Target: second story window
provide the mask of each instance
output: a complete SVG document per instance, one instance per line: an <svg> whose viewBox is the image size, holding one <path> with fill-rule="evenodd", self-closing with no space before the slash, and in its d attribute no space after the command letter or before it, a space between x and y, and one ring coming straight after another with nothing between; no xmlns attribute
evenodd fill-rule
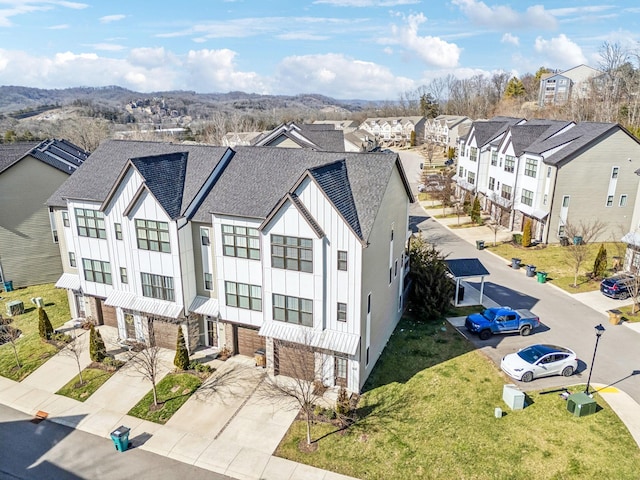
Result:
<svg viewBox="0 0 640 480"><path fill-rule="evenodd" d="M88 259L82 258L83 268L85 278L87 281L111 285L112 283L110 263L97 260Z"/></svg>
<svg viewBox="0 0 640 480"><path fill-rule="evenodd" d="M213 290L213 275L210 273L204 273L204 288L209 291Z"/></svg>
<svg viewBox="0 0 640 480"><path fill-rule="evenodd" d="M495 188L495 178L493 177L489 177L488 185L488 189L490 190L494 190Z"/></svg>
<svg viewBox="0 0 640 480"><path fill-rule="evenodd" d="M114 228L115 238L118 240L122 240L123 238L122 228L122 224L120 223L114 223Z"/></svg>
<svg viewBox="0 0 640 480"><path fill-rule="evenodd" d="M126 284L128 283L128 279L127 270L125 267L120 267L120 277L121 283Z"/></svg>
<svg viewBox="0 0 640 480"><path fill-rule="evenodd" d="M262 302L261 287L259 286L225 281L225 293L226 305L228 306L258 311L262 311Z"/></svg>
<svg viewBox="0 0 640 480"><path fill-rule="evenodd" d="M313 273L313 245L311 239L302 238L277 235L271 235L271 261L273 268L277 268Z"/></svg>
<svg viewBox="0 0 640 480"><path fill-rule="evenodd" d="M76 267L76 256L74 252L68 252L69 261L69 265L72 267Z"/></svg>
<svg viewBox="0 0 640 480"><path fill-rule="evenodd" d="M525 164L525 169L524 174L527 176L535 178L537 175L537 171L538 161L534 159L531 159L527 158Z"/></svg>
<svg viewBox="0 0 640 480"><path fill-rule="evenodd" d="M501 197L505 199L506 200L511 200L512 196L512 187L507 185L502 185L501 193Z"/></svg>
<svg viewBox="0 0 640 480"><path fill-rule="evenodd" d="M507 155L505 156L504 167L504 171L507 172L513 173L515 168L515 157Z"/></svg>
<svg viewBox="0 0 640 480"><path fill-rule="evenodd" d="M96 210L80 208L75 208L75 213L78 232L79 236L104 239L106 238L106 232L103 212Z"/></svg>
<svg viewBox="0 0 640 480"><path fill-rule="evenodd" d="M307 326L313 326L313 300L276 294L273 294L273 319L278 321Z"/></svg>
<svg viewBox="0 0 640 480"><path fill-rule="evenodd" d="M477 161L477 148L475 147L471 147L470 150L470 160L474 162Z"/></svg>
<svg viewBox="0 0 640 480"><path fill-rule="evenodd" d="M347 255L347 251L338 251L337 268L342 271L347 271L348 264Z"/></svg>
<svg viewBox="0 0 640 480"><path fill-rule="evenodd" d="M148 220L136 219L135 221L137 242L138 248L144 250L157 251L159 252L170 253L169 227L167 222L163 222Z"/></svg>
<svg viewBox="0 0 640 480"><path fill-rule="evenodd" d="M64 227L69 227L70 225L70 223L68 211L64 210L61 213Z"/></svg>
<svg viewBox="0 0 640 480"><path fill-rule="evenodd" d="M498 162L498 152L494 150L491 155L491 166L497 166Z"/></svg>
<svg viewBox="0 0 640 480"><path fill-rule="evenodd" d="M521 199L521 203L526 204L524 205L532 206L533 202L533 192L525 189L523 189L522 192Z"/></svg>
<svg viewBox="0 0 640 480"><path fill-rule="evenodd" d="M257 229L248 227L228 225L222 224L222 233L223 255L241 258L260 260L260 244L259 233Z"/></svg>
<svg viewBox="0 0 640 480"><path fill-rule="evenodd" d="M203 246L209 246L210 244L210 238L209 229L207 228L200 228L200 232L201 244Z"/></svg>
<svg viewBox="0 0 640 480"><path fill-rule="evenodd" d="M171 277L152 274L143 272L141 275L143 296L153 298L170 301L174 301L174 293L173 278Z"/></svg>

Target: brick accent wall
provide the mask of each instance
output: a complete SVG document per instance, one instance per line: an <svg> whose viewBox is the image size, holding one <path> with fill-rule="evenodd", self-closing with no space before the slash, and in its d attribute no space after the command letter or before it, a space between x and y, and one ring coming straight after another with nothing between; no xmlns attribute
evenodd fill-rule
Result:
<svg viewBox="0 0 640 480"><path fill-rule="evenodd" d="M190 314L187 320L187 336L186 341L188 350L190 355L194 352L196 348L200 343L200 329L199 325L198 316L194 314Z"/></svg>
<svg viewBox="0 0 640 480"><path fill-rule="evenodd" d="M234 355L238 352L235 352L234 347L233 325L229 323L224 323L225 344L220 346L222 347L226 346L231 353L231 355Z"/></svg>
<svg viewBox="0 0 640 480"><path fill-rule="evenodd" d="M153 324L153 329L155 341L155 345L165 348L175 350L176 346L178 331L178 325L162 321L158 319L154 319Z"/></svg>

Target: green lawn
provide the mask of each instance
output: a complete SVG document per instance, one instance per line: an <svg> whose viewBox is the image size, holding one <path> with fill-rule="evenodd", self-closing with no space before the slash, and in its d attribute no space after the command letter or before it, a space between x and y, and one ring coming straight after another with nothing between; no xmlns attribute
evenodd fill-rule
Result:
<svg viewBox="0 0 640 480"><path fill-rule="evenodd" d="M311 432L319 447L312 453L302 453L297 445L305 437L304 422L295 422L275 453L286 458L363 479L524 479L636 478L640 463L640 451L625 427L603 401L595 396L602 409L592 416L574 418L566 409L566 402L556 393L543 394L539 392L528 395L533 403L522 411L510 411L501 399L503 385L510 382L489 359L477 351L452 328L441 324L429 326L402 319L365 387L358 409L360 420L342 432L330 424L316 424ZM495 406L506 410L503 418L494 418Z"/></svg>
<svg viewBox="0 0 640 480"><path fill-rule="evenodd" d="M112 376L115 372L115 370L111 371L99 368L86 367L82 372L83 378L83 383L81 386L80 383L79 374L75 377L57 392L57 394L66 396L74 399L83 402L90 396Z"/></svg>
<svg viewBox="0 0 640 480"><path fill-rule="evenodd" d="M158 408L153 406L153 392L149 391L127 414L157 423L163 424L167 422L171 417L188 399L202 384L202 380L196 375L189 373L179 373L166 375L157 385L157 389L158 399L161 404Z"/></svg>
<svg viewBox="0 0 640 480"><path fill-rule="evenodd" d="M520 258L522 265L532 264L536 266L537 271L544 271L548 273L547 280L570 293L578 293L597 290L601 281L588 279L586 274L592 271L595 258L600 247L600 243L585 245L589 253L579 269L578 282L578 288L574 287L574 273L575 263L573 262L567 247L554 244L544 246L524 248L510 243L504 243L493 246L491 242L485 242L486 248L504 258L510 266L511 258ZM619 254L618 246L612 242L604 243L608 253L609 268L612 264L612 257Z"/></svg>
<svg viewBox="0 0 640 480"><path fill-rule="evenodd" d="M56 347L40 339L38 331L38 311L30 301L31 298L40 297L44 299L46 311L54 329L60 326L70 319L70 314L66 291L62 289L56 289L53 284L41 285L17 289L11 292L2 292L2 299L0 303L1 312L4 316L6 303L15 300L24 301L25 313L14 317L12 326L21 330L23 334L16 342L22 368L18 369L16 363L12 347L8 343L0 346L0 375L20 381L40 366L58 351Z"/></svg>

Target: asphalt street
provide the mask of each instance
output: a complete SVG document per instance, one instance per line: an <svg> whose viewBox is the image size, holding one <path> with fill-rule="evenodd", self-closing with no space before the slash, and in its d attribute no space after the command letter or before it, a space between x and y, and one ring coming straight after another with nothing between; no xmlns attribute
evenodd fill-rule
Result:
<svg viewBox="0 0 640 480"><path fill-rule="evenodd" d="M510 269L510 262L485 251L478 251L475 246L459 237L449 229L428 216L417 202L410 206L410 228L420 232L449 258L478 258L491 274L485 278L484 294L501 305L532 310L540 318L542 325L529 336L523 337L516 334L495 336L484 342L464 330L460 331L498 365L503 356L534 343L549 343L568 347L575 351L579 360L578 372L569 379L560 376L538 379L528 384L514 381L524 390L550 389L573 383L586 383L592 361L596 339L594 326L601 324L607 329L600 339L594 364L591 382L618 387L640 404L640 335L621 325L611 326L602 312L597 312L566 293L549 284L540 284L534 278L526 277L523 270ZM418 154L413 152L400 152L402 162L414 194L420 177L419 164L425 160ZM479 278L477 282L469 282L479 290Z"/></svg>
<svg viewBox="0 0 640 480"><path fill-rule="evenodd" d="M55 423L46 421L35 424L31 422L32 417L0 404L0 479L63 480L67 479L116 480L133 478L140 479L201 479L216 480L230 479L232 478L135 448L135 439L133 448L124 452L117 452L112 441Z"/></svg>

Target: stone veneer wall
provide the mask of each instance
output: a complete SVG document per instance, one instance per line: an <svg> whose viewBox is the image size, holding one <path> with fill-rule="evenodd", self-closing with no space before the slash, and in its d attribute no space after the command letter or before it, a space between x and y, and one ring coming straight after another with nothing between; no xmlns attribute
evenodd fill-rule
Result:
<svg viewBox="0 0 640 480"><path fill-rule="evenodd" d="M235 352L234 347L233 325L229 323L224 323L225 344L220 347L226 347L231 353L231 355L234 355L238 352Z"/></svg>

